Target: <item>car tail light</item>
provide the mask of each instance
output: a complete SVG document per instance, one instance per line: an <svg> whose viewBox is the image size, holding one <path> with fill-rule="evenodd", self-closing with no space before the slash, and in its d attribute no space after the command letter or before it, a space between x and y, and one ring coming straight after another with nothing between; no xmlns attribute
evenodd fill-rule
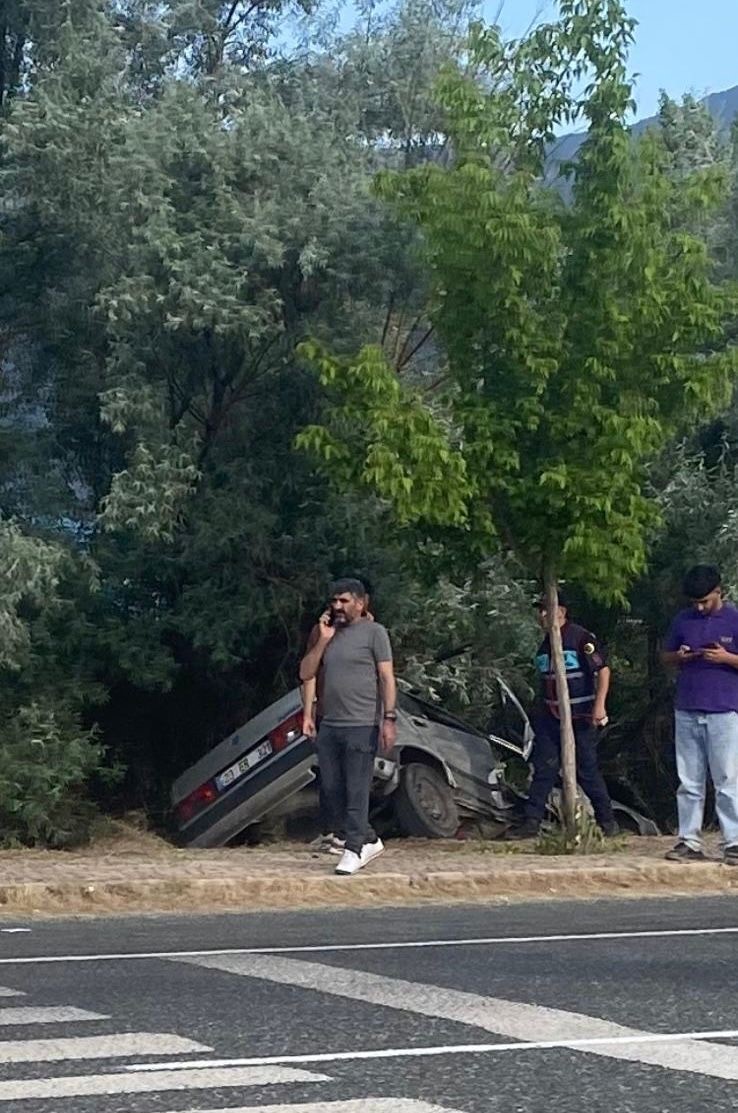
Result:
<svg viewBox="0 0 738 1113"><path fill-rule="evenodd" d="M214 782L210 781L200 786L181 801L177 806L176 811L181 822L186 822L201 811L217 798L218 792Z"/></svg>
<svg viewBox="0 0 738 1113"><path fill-rule="evenodd" d="M275 752L279 751L296 740L302 733L302 712L300 711L291 716L272 731L268 737Z"/></svg>

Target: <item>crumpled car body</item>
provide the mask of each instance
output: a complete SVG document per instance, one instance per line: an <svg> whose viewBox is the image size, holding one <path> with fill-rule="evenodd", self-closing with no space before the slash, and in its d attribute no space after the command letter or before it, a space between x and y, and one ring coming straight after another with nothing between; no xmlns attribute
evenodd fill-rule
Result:
<svg viewBox="0 0 738 1113"><path fill-rule="evenodd" d="M391 756L376 757L372 795L372 810L402 834L423 837L454 837L463 822L476 819L490 821L503 833L520 820L525 797L506 782L503 754L515 754L525 762L530 756L534 739L531 724L520 702L504 680L498 677L499 699L488 733L481 732L412 691L398 692L397 744ZM195 847L224 846L314 781L319 774L316 747L303 733L300 689L293 689L233 732L175 780L170 796L181 843ZM614 801L616 816L626 829L642 834L659 833L654 823L633 809Z"/></svg>

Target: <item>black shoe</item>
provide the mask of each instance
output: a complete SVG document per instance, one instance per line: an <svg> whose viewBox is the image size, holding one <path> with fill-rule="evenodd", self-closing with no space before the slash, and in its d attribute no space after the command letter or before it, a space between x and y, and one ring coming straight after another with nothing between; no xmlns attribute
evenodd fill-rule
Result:
<svg viewBox="0 0 738 1113"><path fill-rule="evenodd" d="M732 845L725 848L724 853L723 860L726 865L738 866L738 845Z"/></svg>
<svg viewBox="0 0 738 1113"><path fill-rule="evenodd" d="M519 827L509 829L505 837L510 840L520 840L533 839L537 838L539 834L540 822L532 819L526 819Z"/></svg>
<svg viewBox="0 0 738 1113"><path fill-rule="evenodd" d="M620 834L620 828L618 824L615 820L613 820L606 823L600 824L601 830L606 837L614 837Z"/></svg>
<svg viewBox="0 0 738 1113"><path fill-rule="evenodd" d="M684 841L679 841L672 850L668 851L665 855L666 859L672 861L690 862L691 861L703 861L707 860L705 855L702 850L695 850L687 845ZM738 847L736 851L738 854Z"/></svg>

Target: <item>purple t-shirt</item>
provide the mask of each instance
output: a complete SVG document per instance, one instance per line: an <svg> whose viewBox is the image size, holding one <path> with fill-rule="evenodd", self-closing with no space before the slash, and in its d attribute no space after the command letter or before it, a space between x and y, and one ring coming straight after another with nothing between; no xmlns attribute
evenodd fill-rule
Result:
<svg viewBox="0 0 738 1113"><path fill-rule="evenodd" d="M682 663L679 668L675 706L677 710L716 713L738 711L738 670L729 665L720 665L697 658ZM675 619L667 636L664 647L667 652L675 652L683 645L698 650L717 644L738 656L738 609L725 602L720 610L710 615L702 615L692 608L682 611Z"/></svg>

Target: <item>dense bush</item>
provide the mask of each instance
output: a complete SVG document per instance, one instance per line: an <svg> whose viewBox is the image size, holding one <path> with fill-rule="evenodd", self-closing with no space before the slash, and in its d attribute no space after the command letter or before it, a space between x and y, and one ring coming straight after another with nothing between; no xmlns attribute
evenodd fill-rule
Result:
<svg viewBox="0 0 738 1113"><path fill-rule="evenodd" d="M90 782L104 772L104 749L95 729L84 731L71 715L37 703L21 707L0 729L0 842L6 846L43 846L61 848L85 842L98 811L90 798Z"/></svg>

